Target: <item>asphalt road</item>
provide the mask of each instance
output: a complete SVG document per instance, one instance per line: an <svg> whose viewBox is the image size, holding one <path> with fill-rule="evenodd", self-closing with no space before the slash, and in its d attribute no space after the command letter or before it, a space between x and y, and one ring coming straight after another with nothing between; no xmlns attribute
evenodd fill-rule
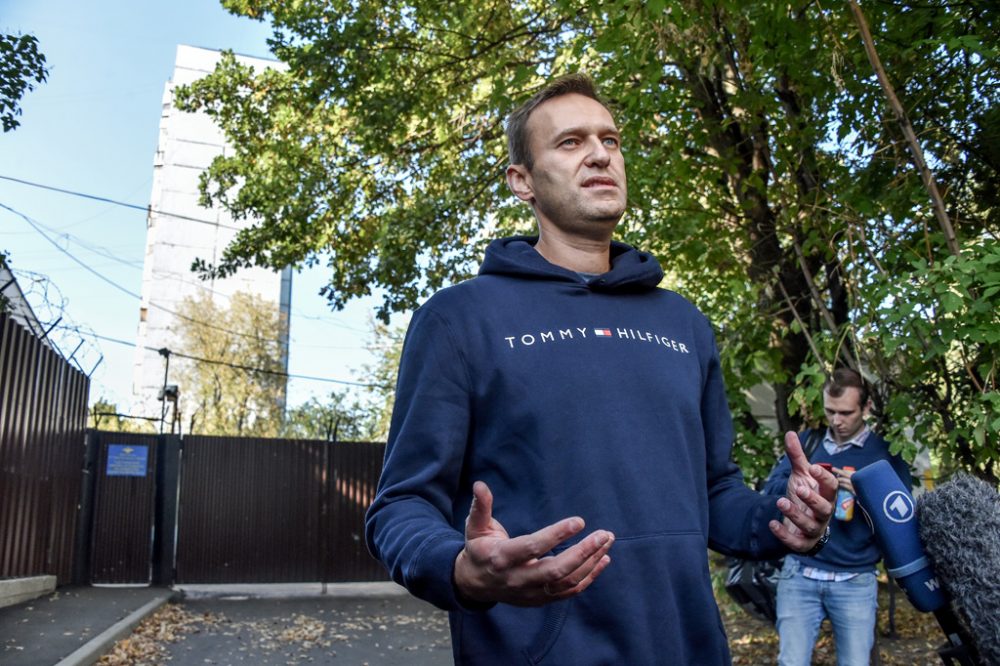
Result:
<svg viewBox="0 0 1000 666"><path fill-rule="evenodd" d="M452 664L447 614L424 602L408 596L391 598L343 598L331 597L276 599L245 598L229 599L214 598L185 600L160 615L159 627L147 627L147 634L170 637L158 642L172 665L225 665L247 664L262 665L328 664L359 666L444 666Z"/></svg>

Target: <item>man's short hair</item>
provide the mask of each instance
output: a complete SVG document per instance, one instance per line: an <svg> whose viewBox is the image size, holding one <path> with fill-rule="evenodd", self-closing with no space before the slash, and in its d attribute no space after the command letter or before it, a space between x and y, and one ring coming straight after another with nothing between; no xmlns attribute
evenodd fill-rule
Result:
<svg viewBox="0 0 1000 666"><path fill-rule="evenodd" d="M599 96L591 79L584 74L574 73L557 79L531 97L508 116L506 127L510 163L522 165L530 171L533 166L533 158L529 148L530 139L527 128L528 121L533 111L543 103L551 99L568 94L579 94L595 100L607 109L607 104Z"/></svg>
<svg viewBox="0 0 1000 666"><path fill-rule="evenodd" d="M870 395L868 384L858 372L852 369L842 367L836 369L824 384L823 391L832 397L837 398L841 397L847 388L856 388L859 392L860 407L864 408L864 406L868 404Z"/></svg>

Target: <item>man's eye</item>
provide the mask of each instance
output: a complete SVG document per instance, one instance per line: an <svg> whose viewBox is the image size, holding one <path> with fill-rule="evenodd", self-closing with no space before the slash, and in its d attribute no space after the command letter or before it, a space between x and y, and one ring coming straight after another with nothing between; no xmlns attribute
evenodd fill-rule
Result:
<svg viewBox="0 0 1000 666"><path fill-rule="evenodd" d="M579 140L574 138L569 138L564 140L559 144L562 146L566 146L571 147L575 146L579 144Z"/></svg>
<svg viewBox="0 0 1000 666"><path fill-rule="evenodd" d="M619 140L615 138L609 138L604 138L604 144L609 147L615 147L619 146Z"/></svg>

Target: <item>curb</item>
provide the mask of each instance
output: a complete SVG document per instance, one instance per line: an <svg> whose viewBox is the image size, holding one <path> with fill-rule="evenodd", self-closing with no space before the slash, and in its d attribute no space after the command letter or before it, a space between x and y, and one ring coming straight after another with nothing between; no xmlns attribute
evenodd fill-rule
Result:
<svg viewBox="0 0 1000 666"><path fill-rule="evenodd" d="M161 595L150 601L87 642L69 655L58 662L55 666L91 666L113 646L117 641L129 635L136 626L145 618L176 597L176 593L172 592Z"/></svg>
<svg viewBox="0 0 1000 666"><path fill-rule="evenodd" d="M44 596L53 592L56 588L56 576L42 575L0 580L0 609Z"/></svg>
<svg viewBox="0 0 1000 666"><path fill-rule="evenodd" d="M215 599L228 600L267 599L320 598L326 597L349 598L392 598L406 596L410 593L403 587L391 581L382 582L334 583L325 584L317 583L253 584L185 584L175 585L174 589L186 600Z"/></svg>

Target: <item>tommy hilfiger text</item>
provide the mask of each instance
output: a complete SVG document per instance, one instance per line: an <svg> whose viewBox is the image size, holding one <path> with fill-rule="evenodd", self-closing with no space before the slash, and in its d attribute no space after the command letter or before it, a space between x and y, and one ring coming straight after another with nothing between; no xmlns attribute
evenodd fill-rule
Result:
<svg viewBox="0 0 1000 666"><path fill-rule="evenodd" d="M622 339L654 343L684 354L691 353L685 344L672 339L649 332L627 328L595 328L573 327L565 329L560 329L535 333L527 333L516 336L507 336L503 338L511 349L520 346L532 346L536 344L544 344L562 341L590 339Z"/></svg>

